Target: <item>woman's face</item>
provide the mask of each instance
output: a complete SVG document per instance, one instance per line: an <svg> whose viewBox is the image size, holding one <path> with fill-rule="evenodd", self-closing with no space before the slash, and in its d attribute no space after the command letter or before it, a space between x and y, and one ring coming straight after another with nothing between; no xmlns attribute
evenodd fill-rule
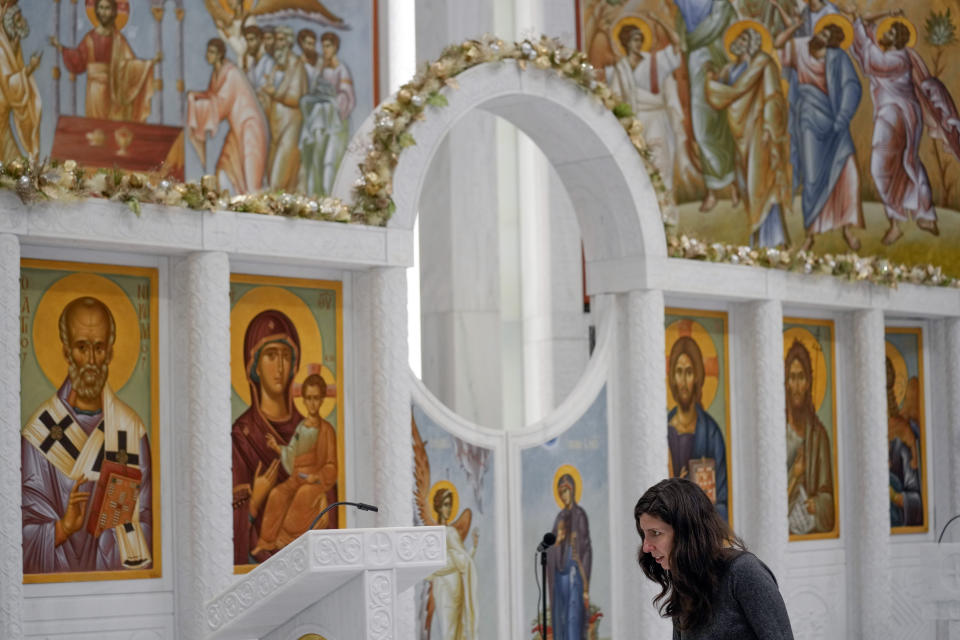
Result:
<svg viewBox="0 0 960 640"><path fill-rule="evenodd" d="M282 343L268 343L262 350L257 370L263 391L272 396L282 396L285 392L290 379L292 360L292 351L288 346Z"/></svg>
<svg viewBox="0 0 960 640"><path fill-rule="evenodd" d="M673 527L657 517L643 512L637 520L643 536L642 551L651 555L655 561L659 563L664 570L670 570L669 562L673 544L674 531Z"/></svg>

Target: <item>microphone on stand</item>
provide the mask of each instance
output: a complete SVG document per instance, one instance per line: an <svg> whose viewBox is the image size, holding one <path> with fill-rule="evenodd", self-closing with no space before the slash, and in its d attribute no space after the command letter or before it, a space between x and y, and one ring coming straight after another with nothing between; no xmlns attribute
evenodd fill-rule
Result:
<svg viewBox="0 0 960 640"><path fill-rule="evenodd" d="M537 547L537 552L540 553L541 569L541 582L543 586L542 619L541 634L541 638L547 638L547 597L548 593L547 582L547 549L553 545L556 541L556 535L551 532L546 532Z"/></svg>
<svg viewBox="0 0 960 640"><path fill-rule="evenodd" d="M325 509L324 508L309 526L308 530L312 530L320 520L328 511L337 506L344 505L353 506L361 510L378 512L378 507L373 505L357 502L340 501L329 504Z"/></svg>
<svg viewBox="0 0 960 640"><path fill-rule="evenodd" d="M556 542L556 535L551 532L547 532L543 537L542 541L538 545L537 552L544 552L551 546Z"/></svg>

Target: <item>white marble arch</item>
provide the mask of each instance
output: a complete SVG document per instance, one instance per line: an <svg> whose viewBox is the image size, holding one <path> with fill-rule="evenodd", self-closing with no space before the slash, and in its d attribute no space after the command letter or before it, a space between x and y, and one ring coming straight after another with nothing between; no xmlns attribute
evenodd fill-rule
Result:
<svg viewBox="0 0 960 640"><path fill-rule="evenodd" d="M641 287L646 257L666 257L665 237L656 196L643 161L615 117L595 96L553 71L534 68L520 69L513 60L479 65L457 75L458 89L443 89L449 104L443 108L427 107L426 118L409 127L417 144L403 151L394 172L393 197L397 209L387 226L412 230L429 165L441 142L456 122L473 109L482 109L508 120L537 144L559 175L577 212L587 264L588 293L621 292ZM333 194L348 200L366 151L365 146L350 145L334 186ZM358 131L358 139L365 139L374 128L377 112L373 112Z"/></svg>

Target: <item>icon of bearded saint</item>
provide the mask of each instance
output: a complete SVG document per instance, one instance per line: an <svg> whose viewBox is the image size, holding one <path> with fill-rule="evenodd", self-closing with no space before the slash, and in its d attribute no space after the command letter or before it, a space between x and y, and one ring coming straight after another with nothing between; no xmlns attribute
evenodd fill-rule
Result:
<svg viewBox="0 0 960 640"><path fill-rule="evenodd" d="M145 425L135 411L116 396L107 381L117 333L113 313L100 299L80 296L67 304L59 317L59 333L68 373L60 388L35 411L22 428L23 549L24 574L144 568L151 563L152 517L151 502L151 453ZM101 491L108 481L129 487L130 504L121 505L123 513L107 514ZM119 524L109 527L102 526L102 520Z"/></svg>

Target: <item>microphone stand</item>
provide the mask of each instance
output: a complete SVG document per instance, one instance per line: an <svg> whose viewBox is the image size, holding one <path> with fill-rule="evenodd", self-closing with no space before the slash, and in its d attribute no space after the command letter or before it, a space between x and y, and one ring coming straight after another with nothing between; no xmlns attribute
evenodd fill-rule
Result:
<svg viewBox="0 0 960 640"><path fill-rule="evenodd" d="M320 512L320 513L313 521L308 528L308 531L313 529L324 515L333 508L342 505L347 505L356 507L361 510L378 512L378 507L364 503L345 501L339 501L330 504Z"/></svg>
<svg viewBox="0 0 960 640"><path fill-rule="evenodd" d="M540 552L541 572L541 582L543 585L544 594L542 606L542 613L541 636L541 640L547 640L547 600L548 596L547 573L547 549L545 548Z"/></svg>

